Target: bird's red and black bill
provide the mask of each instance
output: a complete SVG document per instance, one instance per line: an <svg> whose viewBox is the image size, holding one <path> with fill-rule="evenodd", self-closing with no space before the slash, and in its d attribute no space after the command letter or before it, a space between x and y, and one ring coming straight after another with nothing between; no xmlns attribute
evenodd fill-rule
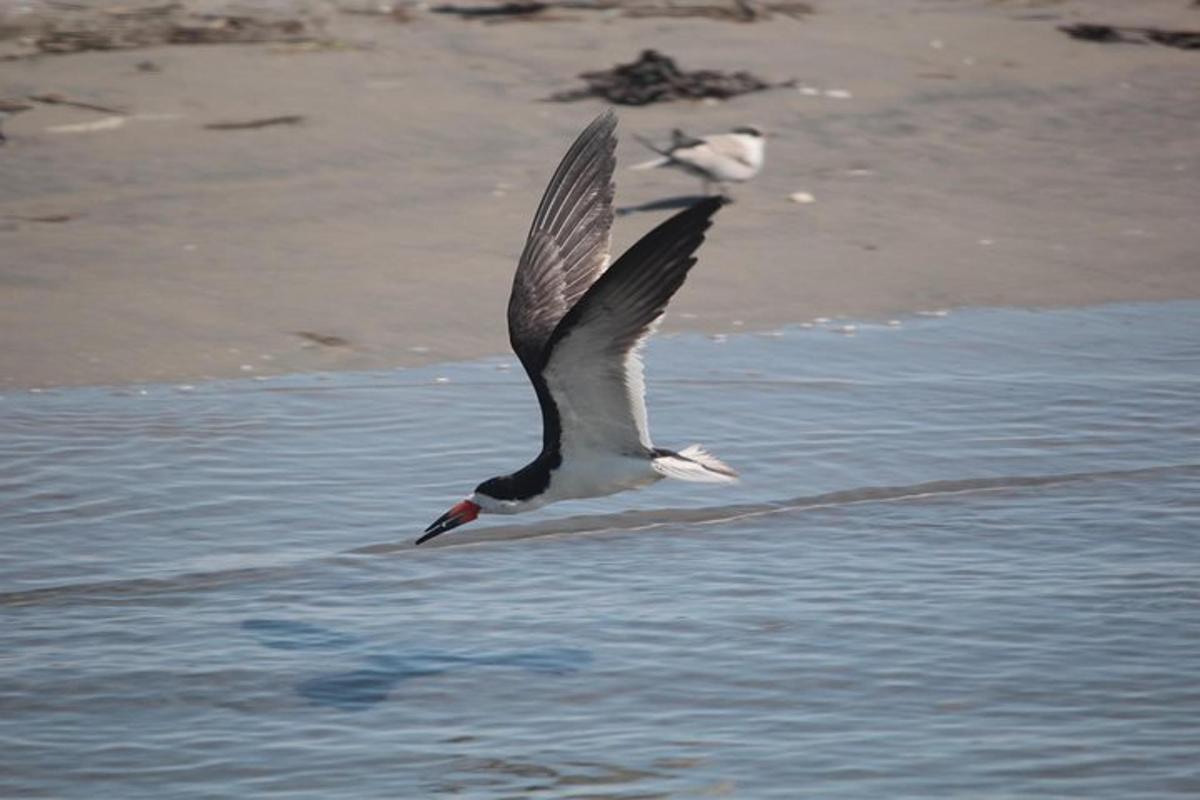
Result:
<svg viewBox="0 0 1200 800"><path fill-rule="evenodd" d="M454 506L429 526L415 544L419 545L461 525L476 519L480 511L480 506L469 500L463 500Z"/></svg>

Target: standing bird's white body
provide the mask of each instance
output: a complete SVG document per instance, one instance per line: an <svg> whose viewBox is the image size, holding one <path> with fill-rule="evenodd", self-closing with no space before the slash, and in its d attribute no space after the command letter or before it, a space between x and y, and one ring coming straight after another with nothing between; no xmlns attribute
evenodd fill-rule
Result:
<svg viewBox="0 0 1200 800"><path fill-rule="evenodd" d="M653 446L648 431L640 350L695 261L694 255L723 199L708 198L662 223L610 265L609 243L613 214L613 182L616 118L609 112L594 120L576 140L554 174L538 208L515 275L508 308L510 342L529 376L542 410L544 444L538 457L517 472L489 479L426 529L418 544L476 518L479 513L520 513L560 500L602 496L644 486L666 477L695 481L730 483L738 478L733 470L695 445L678 453Z"/></svg>
<svg viewBox="0 0 1200 800"><path fill-rule="evenodd" d="M676 168L702 179L705 195L709 194L714 182L723 192L725 184L746 182L758 175L765 161L765 133L755 126L744 126L727 133L693 138L675 129L671 148L663 150L644 140L640 140L649 148L659 153L661 157L632 166L633 171L664 167Z"/></svg>

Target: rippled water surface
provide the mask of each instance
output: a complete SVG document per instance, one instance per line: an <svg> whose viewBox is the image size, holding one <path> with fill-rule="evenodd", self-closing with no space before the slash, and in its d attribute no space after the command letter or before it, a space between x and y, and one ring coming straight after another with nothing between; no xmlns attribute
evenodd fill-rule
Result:
<svg viewBox="0 0 1200 800"><path fill-rule="evenodd" d="M1200 303L1176 303L1046 312L981 309L835 333L826 326L719 340L689 336L656 340L648 351L652 429L662 447L702 442L744 473L737 488L660 483L648 490L469 525L417 550L410 543L425 525L487 476L522 465L539 447L538 416L520 370L502 360L382 373L0 395L0 797L579 798L1197 797L1200 780Z"/></svg>

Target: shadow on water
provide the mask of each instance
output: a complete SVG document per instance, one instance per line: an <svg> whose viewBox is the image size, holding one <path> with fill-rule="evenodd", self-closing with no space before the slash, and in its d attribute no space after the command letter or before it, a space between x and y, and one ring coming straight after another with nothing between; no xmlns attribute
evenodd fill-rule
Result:
<svg viewBox="0 0 1200 800"><path fill-rule="evenodd" d="M150 597L288 578L323 565L350 564L365 556L384 556L402 552L432 552L440 549L568 534L573 535L642 531L666 526L722 524L763 516L873 503L909 502L985 492L1016 491L1090 481L1154 479L1173 474L1192 474L1200 472L1200 464L1178 464L1135 469L935 481L899 486L868 487L798 497L772 502L582 515L538 522L497 525L472 532L457 532L415 549L413 539L372 544L296 563L179 574L161 578L142 578L74 584L0 593L0 608L83 602L135 602Z"/></svg>
<svg viewBox="0 0 1200 800"><path fill-rule="evenodd" d="M675 210L687 208L707 198L707 195L683 195L664 198L637 205L620 207L615 209L615 213L618 217L635 213L668 210Z"/></svg>
<svg viewBox="0 0 1200 800"><path fill-rule="evenodd" d="M396 645L378 646L363 638L303 622L277 619L246 619L240 627L261 645L272 649L333 651L360 658L364 665L353 670L322 675L301 681L296 688L298 694L313 703L349 711L364 710L385 700L396 687L408 680L439 675L468 668L493 667L517 668L537 674L558 676L574 674L591 663L592 657L588 651L572 648L545 648L533 650L478 654L402 649Z"/></svg>

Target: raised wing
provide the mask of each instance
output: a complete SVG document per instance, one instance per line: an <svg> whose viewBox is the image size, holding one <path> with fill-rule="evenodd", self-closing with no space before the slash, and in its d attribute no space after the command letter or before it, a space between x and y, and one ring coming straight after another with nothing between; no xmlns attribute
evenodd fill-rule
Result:
<svg viewBox="0 0 1200 800"><path fill-rule="evenodd" d="M714 215L725 201L716 196L700 202L662 223L632 246L596 282L562 320L551 335L543 377L558 413L562 451L567 452L584 450L644 455L652 446L647 427L641 347L663 313L670 299L683 283Z"/></svg>
<svg viewBox="0 0 1200 800"><path fill-rule="evenodd" d="M705 142L701 139L690 135L677 128L672 130L672 138L671 151L700 145Z"/></svg>
<svg viewBox="0 0 1200 800"><path fill-rule="evenodd" d="M576 139L553 175L535 215L513 282L508 308L510 343L536 385L539 374L544 364L549 338L564 316L604 271L609 259L610 230L613 219L613 173L615 165L615 116L610 110L595 119Z"/></svg>

